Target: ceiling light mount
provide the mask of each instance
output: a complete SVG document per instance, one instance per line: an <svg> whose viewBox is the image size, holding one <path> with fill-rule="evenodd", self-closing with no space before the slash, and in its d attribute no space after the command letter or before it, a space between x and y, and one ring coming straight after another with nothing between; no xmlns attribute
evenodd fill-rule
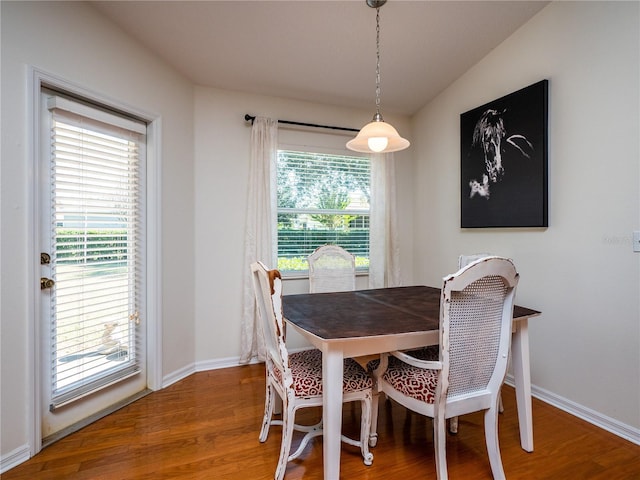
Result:
<svg viewBox="0 0 640 480"><path fill-rule="evenodd" d="M376 8L376 9L381 7L385 4L387 0L366 0L367 5L372 8Z"/></svg>
<svg viewBox="0 0 640 480"><path fill-rule="evenodd" d="M401 137L395 128L384 121L380 109L380 19L379 8L385 4L387 0L366 0L366 4L370 7L376 9L376 97L375 99L376 111L371 122L363 127L354 139L350 140L346 145L347 148L355 151L367 153L389 153L405 149L410 145L409 141Z"/></svg>

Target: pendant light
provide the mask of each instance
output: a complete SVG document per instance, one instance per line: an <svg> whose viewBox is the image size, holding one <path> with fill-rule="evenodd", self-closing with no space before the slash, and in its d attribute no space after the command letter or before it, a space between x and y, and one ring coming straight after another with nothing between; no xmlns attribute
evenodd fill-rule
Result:
<svg viewBox="0 0 640 480"><path fill-rule="evenodd" d="M386 2L386 0L365 0L368 6L376 9L376 111L371 122L364 126L356 136L346 144L347 148L354 151L369 153L385 153L399 151L405 149L411 145L409 141L401 137L393 126L388 123L384 122L380 109L380 41L379 10Z"/></svg>

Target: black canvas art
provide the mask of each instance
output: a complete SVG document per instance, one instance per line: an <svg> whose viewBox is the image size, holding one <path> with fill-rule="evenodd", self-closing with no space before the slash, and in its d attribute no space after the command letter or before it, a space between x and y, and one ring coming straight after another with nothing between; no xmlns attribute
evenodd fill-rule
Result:
<svg viewBox="0 0 640 480"><path fill-rule="evenodd" d="M461 228L483 227L548 227L547 186L547 127L548 81L544 80L462 114L461 119Z"/></svg>

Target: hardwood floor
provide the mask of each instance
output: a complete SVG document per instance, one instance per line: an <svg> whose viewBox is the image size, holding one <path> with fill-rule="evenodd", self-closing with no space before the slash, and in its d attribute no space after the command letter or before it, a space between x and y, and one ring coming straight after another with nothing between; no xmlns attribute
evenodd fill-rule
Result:
<svg viewBox="0 0 640 480"><path fill-rule="evenodd" d="M281 427L271 427L269 438L263 445L259 443L258 436L263 410L264 386L264 366L250 365L195 374L161 391L155 392L61 440L46 448L33 458L3 474L1 480L71 479L111 480L206 479L224 480L229 479L256 480L273 478L280 444ZM529 454L520 448L514 390L505 386L503 393L505 412L500 418L500 444L505 472L509 479L603 479L640 479L640 447L535 399L533 403L535 451ZM342 446L341 479L392 480L435 479L431 421L390 402L382 402L380 412L378 445L373 449L374 459L372 467L365 466L356 447ZM481 413L460 417L459 434L447 437L448 470L451 479L491 479L491 473L485 448ZM285 479L322 479L322 439L315 438L300 459L289 463ZM355 436L359 427L359 405L344 405L344 430ZM297 420L311 423L319 418L320 409L304 409L300 413Z"/></svg>

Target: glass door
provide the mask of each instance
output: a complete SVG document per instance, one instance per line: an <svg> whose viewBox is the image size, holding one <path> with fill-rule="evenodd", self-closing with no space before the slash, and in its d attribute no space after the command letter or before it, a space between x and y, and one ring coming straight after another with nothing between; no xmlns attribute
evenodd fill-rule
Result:
<svg viewBox="0 0 640 480"><path fill-rule="evenodd" d="M41 297L43 362L42 435L45 440L92 418L122 401L146 389L145 340L145 261L144 206L145 124L51 91L43 91L43 144L41 190Z"/></svg>

